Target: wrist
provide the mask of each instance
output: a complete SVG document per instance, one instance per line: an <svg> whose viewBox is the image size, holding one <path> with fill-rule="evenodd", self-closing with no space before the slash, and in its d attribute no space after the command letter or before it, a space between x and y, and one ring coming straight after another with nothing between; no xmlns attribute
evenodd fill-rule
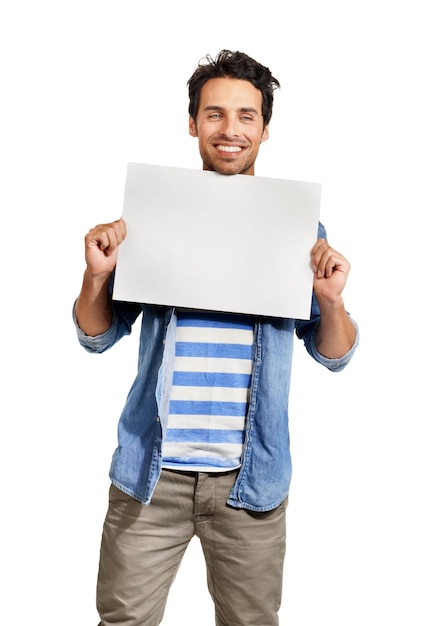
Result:
<svg viewBox="0 0 428 626"><path fill-rule="evenodd" d="M111 272L105 272L105 271L97 273L91 271L89 267L87 267L84 273L83 281L88 287L92 287L97 289L104 286L104 285L108 285L111 276Z"/></svg>
<svg viewBox="0 0 428 626"><path fill-rule="evenodd" d="M87 268L84 273L82 287L82 291L87 299L90 301L99 301L99 297L107 298L111 273L93 274Z"/></svg>
<svg viewBox="0 0 428 626"><path fill-rule="evenodd" d="M341 295L334 297L330 297L323 295L321 296L316 294L316 298L321 311L323 310L332 312L344 310L344 301Z"/></svg>

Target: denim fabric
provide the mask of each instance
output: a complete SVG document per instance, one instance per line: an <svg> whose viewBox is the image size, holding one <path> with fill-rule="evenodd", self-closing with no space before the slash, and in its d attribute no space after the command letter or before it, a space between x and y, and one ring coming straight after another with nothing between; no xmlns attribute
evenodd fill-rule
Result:
<svg viewBox="0 0 428 626"><path fill-rule="evenodd" d="M234 507L263 512L276 508L288 495L292 471L289 441L288 416L288 404L294 333L303 340L308 352L315 360L329 369L338 372L348 364L358 344L358 334L354 345L348 353L339 359L327 359L317 352L315 341L316 326L319 320L319 309L315 298L312 299L311 320L300 320L263 317L256 319L253 352L253 374L241 467L227 503ZM109 476L114 485L143 504L149 504L161 472L162 456L162 435L166 431L174 362L176 319L174 308L161 306L113 302L114 316L111 329L96 337L85 336L75 321L80 344L88 351L100 353L110 348L123 336L130 333L133 324L142 312L142 318L137 375L127 397L118 425L118 445L113 455ZM325 229L320 225L319 236L325 238Z"/></svg>

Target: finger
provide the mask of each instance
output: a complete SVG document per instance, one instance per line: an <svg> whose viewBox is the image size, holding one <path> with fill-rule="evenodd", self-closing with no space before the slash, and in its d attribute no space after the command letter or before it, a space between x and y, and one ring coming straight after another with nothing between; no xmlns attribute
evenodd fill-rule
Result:
<svg viewBox="0 0 428 626"><path fill-rule="evenodd" d="M315 256L316 255L325 248L328 244L326 240L322 238L318 238L311 251L311 256Z"/></svg>
<svg viewBox="0 0 428 626"><path fill-rule="evenodd" d="M325 263L326 259L325 257L326 253L329 249L328 242L324 239L318 239L311 251L311 259L313 270L316 273L323 275L325 270Z"/></svg>
<svg viewBox="0 0 428 626"><path fill-rule="evenodd" d="M90 230L87 236L86 241L88 247L96 247L103 252L110 254L117 248L118 243L116 230L113 224L100 224Z"/></svg>
<svg viewBox="0 0 428 626"><path fill-rule="evenodd" d="M127 233L126 223L124 219L122 218L121 218L112 223L116 233L117 244L119 245L123 242L126 237Z"/></svg>
<svg viewBox="0 0 428 626"><path fill-rule="evenodd" d="M337 251L332 248L324 240L324 243L317 244L314 248L314 253L312 258L313 268L319 278L326 277L330 277L337 266L339 266L344 259Z"/></svg>
<svg viewBox="0 0 428 626"><path fill-rule="evenodd" d="M318 265L317 274L319 278L324 277L328 278L332 275L337 262L334 252L331 248L327 248L323 253L320 261Z"/></svg>

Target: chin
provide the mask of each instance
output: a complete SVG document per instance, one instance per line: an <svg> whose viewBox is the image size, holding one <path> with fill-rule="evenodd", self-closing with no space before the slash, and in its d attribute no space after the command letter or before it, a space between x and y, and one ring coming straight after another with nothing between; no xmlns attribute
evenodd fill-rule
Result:
<svg viewBox="0 0 428 626"><path fill-rule="evenodd" d="M251 167L243 167L236 164L228 164L220 163L216 164L210 163L204 163L204 170L214 171L220 174L227 175L235 175L240 174L247 173Z"/></svg>
<svg viewBox="0 0 428 626"><path fill-rule="evenodd" d="M223 175L231 175L229 176L240 174L242 173L240 169L236 170L237 169L221 168L216 168L216 172Z"/></svg>

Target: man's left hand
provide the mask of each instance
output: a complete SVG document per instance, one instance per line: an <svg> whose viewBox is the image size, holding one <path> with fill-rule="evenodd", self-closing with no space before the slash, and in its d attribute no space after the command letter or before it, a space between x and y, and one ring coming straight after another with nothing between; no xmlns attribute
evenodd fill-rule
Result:
<svg viewBox="0 0 428 626"><path fill-rule="evenodd" d="M326 301L334 302L341 298L341 295L346 283L347 277L351 268L350 264L344 256L332 248L325 239L319 238L311 251L311 261L314 272L314 291L317 298Z"/></svg>

